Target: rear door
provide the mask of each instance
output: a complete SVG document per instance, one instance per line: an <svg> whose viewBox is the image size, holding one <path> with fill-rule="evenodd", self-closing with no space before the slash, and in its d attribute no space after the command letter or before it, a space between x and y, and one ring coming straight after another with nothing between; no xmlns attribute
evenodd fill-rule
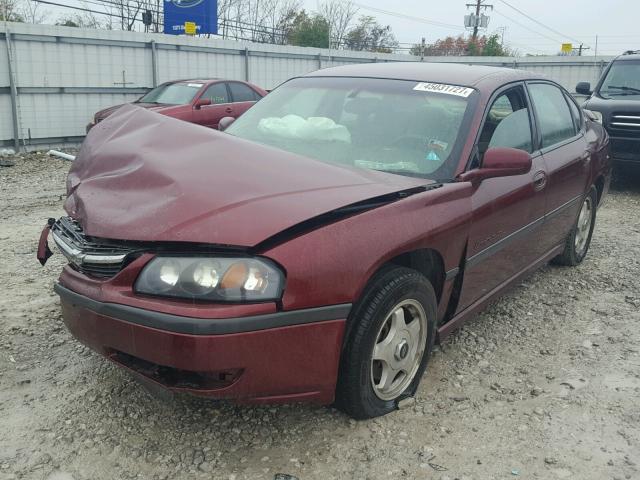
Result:
<svg viewBox="0 0 640 480"><path fill-rule="evenodd" d="M545 161L539 152L532 155L532 168L527 174L486 179L475 186L472 195L472 214L463 283L458 307L460 312L489 294L533 263L543 254L543 249L536 240L544 220L546 190L539 181L546 173ZM484 154L490 147L510 147L533 153L533 116L523 83L504 88L495 94L482 126L477 144L477 153L470 168L479 168Z"/></svg>
<svg viewBox="0 0 640 480"><path fill-rule="evenodd" d="M194 122L212 128L217 128L220 119L226 116L234 116L234 107L231 101L229 91L226 82L218 82L211 85L205 90L200 99L211 99L211 105L206 105L202 106L198 109L194 109Z"/></svg>
<svg viewBox="0 0 640 480"><path fill-rule="evenodd" d="M230 92L234 110L234 117L239 116L252 106L260 97L254 90L244 83L236 82L228 82Z"/></svg>
<svg viewBox="0 0 640 480"><path fill-rule="evenodd" d="M584 123L580 110L568 94L555 84L543 82L529 82L527 86L538 125L538 140L548 171L546 216L543 234L540 239L548 250L563 243L574 223L590 178L591 156L584 135Z"/></svg>

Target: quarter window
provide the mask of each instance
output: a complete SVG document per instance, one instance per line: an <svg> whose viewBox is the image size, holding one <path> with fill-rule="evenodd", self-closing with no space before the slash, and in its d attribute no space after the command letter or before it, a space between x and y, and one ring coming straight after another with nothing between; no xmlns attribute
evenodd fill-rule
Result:
<svg viewBox="0 0 640 480"><path fill-rule="evenodd" d="M572 137L576 134L573 117L563 93L558 87L550 84L530 84L529 88L542 136L542 148L554 145Z"/></svg>
<svg viewBox="0 0 640 480"><path fill-rule="evenodd" d="M233 98L233 102L237 102L256 101L256 95L254 91L249 87L243 84L234 82L229 84L232 98Z"/></svg>
<svg viewBox="0 0 640 480"><path fill-rule="evenodd" d="M569 95L565 94L566 100L570 108L571 112L575 125L576 129L576 133L582 129L582 118L580 110L576 104Z"/></svg>
<svg viewBox="0 0 640 480"><path fill-rule="evenodd" d="M225 83L216 83L207 88L205 92L202 96L202 98L207 98L211 99L212 104L221 104L230 103L227 90Z"/></svg>

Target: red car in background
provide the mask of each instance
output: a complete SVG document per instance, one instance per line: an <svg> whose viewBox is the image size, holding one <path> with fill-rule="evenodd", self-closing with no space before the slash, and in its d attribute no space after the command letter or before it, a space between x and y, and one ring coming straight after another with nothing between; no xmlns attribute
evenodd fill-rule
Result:
<svg viewBox="0 0 640 480"><path fill-rule="evenodd" d="M219 120L224 117L238 117L254 104L258 100L266 95L267 91L255 85L243 81L215 79L194 79L192 80L178 80L164 83L153 89L139 99L132 103L137 106L152 110L158 113L189 122L217 129ZM99 111L94 115L94 119L85 127L87 133L98 123L124 105L120 104Z"/></svg>

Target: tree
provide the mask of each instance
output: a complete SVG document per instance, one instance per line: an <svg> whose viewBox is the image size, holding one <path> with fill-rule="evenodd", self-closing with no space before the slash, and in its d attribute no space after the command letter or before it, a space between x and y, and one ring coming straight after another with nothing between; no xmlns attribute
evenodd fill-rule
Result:
<svg viewBox="0 0 640 480"><path fill-rule="evenodd" d="M0 0L0 21L19 22L24 22L24 18L20 11L18 0Z"/></svg>
<svg viewBox="0 0 640 480"><path fill-rule="evenodd" d="M318 14L309 15L303 10L298 13L288 34L288 43L292 45L309 47L324 48L329 48L329 25L326 19Z"/></svg>
<svg viewBox="0 0 640 480"><path fill-rule="evenodd" d="M488 37L485 36L479 37L474 40L472 36L466 38L461 35L457 37L450 36L437 40L431 44L427 44L425 48L425 56L461 56L465 55L474 56L513 56L515 52L502 45L498 34L493 34ZM422 46L416 43L410 50L411 55L422 56Z"/></svg>
<svg viewBox="0 0 640 480"><path fill-rule="evenodd" d="M351 50L390 53L399 45L393 34L390 26L383 26L376 21L374 17L368 16L361 16L357 25L347 32L345 39L345 48Z"/></svg>
<svg viewBox="0 0 640 480"><path fill-rule="evenodd" d="M332 46L339 48L343 45L346 34L359 10L355 5L348 0L343 1L339 0L328 0L319 4L318 10L320 15L326 19L330 27L331 42Z"/></svg>
<svg viewBox="0 0 640 480"><path fill-rule="evenodd" d="M61 26L76 27L80 28L95 29L101 29L105 26L90 12L80 12L82 13L77 13L60 17L58 19L55 24Z"/></svg>
<svg viewBox="0 0 640 480"><path fill-rule="evenodd" d="M491 34L487 39L484 46L482 53L485 56L509 56L511 52L504 48L500 41L500 38L498 34Z"/></svg>
<svg viewBox="0 0 640 480"><path fill-rule="evenodd" d="M24 0L21 6L20 11L23 18L25 22L29 23L38 24L42 24L49 17L50 13L49 11L41 9L42 5L41 3L31 0Z"/></svg>

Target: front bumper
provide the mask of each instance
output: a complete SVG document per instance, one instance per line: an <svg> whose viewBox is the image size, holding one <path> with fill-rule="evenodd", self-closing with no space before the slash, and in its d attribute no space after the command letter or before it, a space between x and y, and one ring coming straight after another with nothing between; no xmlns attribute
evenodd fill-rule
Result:
<svg viewBox="0 0 640 480"><path fill-rule="evenodd" d="M60 297L64 321L71 332L79 341L147 381L174 391L221 399L232 399L245 403L275 403L301 401L328 404L333 401L345 324L350 305L343 305L226 319L206 319L167 314L130 306L96 301L57 284L55 288Z"/></svg>
<svg viewBox="0 0 640 480"><path fill-rule="evenodd" d="M640 166L640 138L631 138L610 136L610 152L612 159L615 163Z"/></svg>

